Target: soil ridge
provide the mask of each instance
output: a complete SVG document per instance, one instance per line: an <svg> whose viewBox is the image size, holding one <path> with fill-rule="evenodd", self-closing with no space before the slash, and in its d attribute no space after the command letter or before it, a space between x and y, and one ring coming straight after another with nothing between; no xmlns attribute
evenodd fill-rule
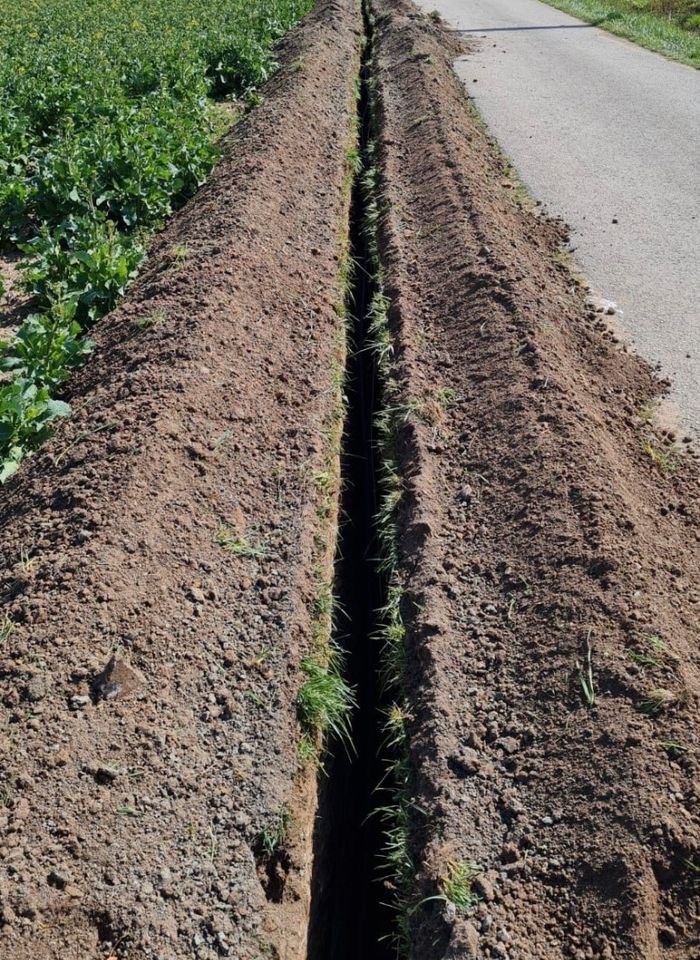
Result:
<svg viewBox="0 0 700 960"><path fill-rule="evenodd" d="M410 920L412 957L507 957L520 960L689 958L698 950L698 854L700 839L697 719L699 684L698 631L698 465L694 455L654 429L649 412L662 387L646 363L626 351L586 302L585 291L561 256L562 228L532 214L467 100L450 64L459 51L455 38L404 0L372 0L384 267L404 405L412 413L403 434L402 555L407 584L408 671L415 798L413 844L419 868ZM438 896L453 864L475 864L475 906L463 913Z"/></svg>
<svg viewBox="0 0 700 960"><path fill-rule="evenodd" d="M348 215L346 147L353 127L360 24L354 0L323 0L283 44L275 77L260 91L261 103L225 137L223 156L209 182L154 241L145 271L122 304L95 327L96 352L67 388L74 415L3 490L0 505L3 611L0 658L1 790L0 954L13 960L79 960L109 956L136 958L304 956L310 875L310 835L315 802L315 775L299 776L297 701L301 659L310 652L318 577L331 576L334 541L333 502L323 518L317 476L334 465L328 426L338 414L337 366L343 362L341 251Z"/></svg>

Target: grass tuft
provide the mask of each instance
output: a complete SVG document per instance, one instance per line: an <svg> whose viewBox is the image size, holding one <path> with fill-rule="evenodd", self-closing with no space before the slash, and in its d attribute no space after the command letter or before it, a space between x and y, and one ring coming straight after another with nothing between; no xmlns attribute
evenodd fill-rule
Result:
<svg viewBox="0 0 700 960"><path fill-rule="evenodd" d="M344 678L344 659L336 646L332 645L327 661L323 662L318 654L311 655L302 660L301 668L305 678L297 697L297 711L302 730L307 739L307 751L317 743L323 744L329 736L338 739L350 750L352 744L350 716L356 704L355 694Z"/></svg>
<svg viewBox="0 0 700 960"><path fill-rule="evenodd" d="M585 661L576 661L576 668L583 698L590 709L596 705L596 694L592 662L591 631L589 630L586 642L586 650Z"/></svg>
<svg viewBox="0 0 700 960"><path fill-rule="evenodd" d="M642 446L643 451L653 462L666 477L671 476L675 471L677 467L677 459L673 452L662 448L652 441L643 441Z"/></svg>
<svg viewBox="0 0 700 960"><path fill-rule="evenodd" d="M263 546L250 544L246 538L238 533L228 524L221 524L218 529L216 535L216 542L220 546L229 554L240 557L260 559L268 555L267 549Z"/></svg>
<svg viewBox="0 0 700 960"><path fill-rule="evenodd" d="M291 823L291 816L286 807L283 807L279 814L258 833L256 840L256 845L263 855L270 857L285 843Z"/></svg>
<svg viewBox="0 0 700 960"><path fill-rule="evenodd" d="M639 708L640 711L650 717L656 716L673 703L675 699L673 693L667 689L663 688L656 688L650 692L646 698L640 703Z"/></svg>

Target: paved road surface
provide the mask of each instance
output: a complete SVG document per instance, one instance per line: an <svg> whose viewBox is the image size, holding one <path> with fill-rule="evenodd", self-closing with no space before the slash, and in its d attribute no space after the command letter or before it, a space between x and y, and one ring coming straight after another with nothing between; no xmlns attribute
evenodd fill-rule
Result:
<svg viewBox="0 0 700 960"><path fill-rule="evenodd" d="M449 24L477 42L475 54L457 64L458 71L488 125L533 195L571 225L575 256L596 291L623 309L623 325L638 350L674 381L673 399L684 423L700 435L700 71L671 62L533 0L417 0L426 12L437 8Z"/></svg>

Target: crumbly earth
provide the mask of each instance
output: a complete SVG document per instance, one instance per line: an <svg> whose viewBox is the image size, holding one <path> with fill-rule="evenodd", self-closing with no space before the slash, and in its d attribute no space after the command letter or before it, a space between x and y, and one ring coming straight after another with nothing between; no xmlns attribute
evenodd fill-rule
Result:
<svg viewBox="0 0 700 960"><path fill-rule="evenodd" d="M415 900L436 896L452 862L476 864L476 906L463 913L433 898L412 913L412 958L680 960L700 956L700 792L698 727L700 588L698 465L687 445L656 433L648 415L662 388L646 364L626 351L586 302L585 292L559 254L562 231L526 209L500 155L486 136L450 67L459 52L454 38L404 0L370 0L376 22L373 41L386 276L404 398L414 412L403 438L404 495L402 521L410 670L406 687L413 706L411 732L415 795L413 850L420 865ZM590 658L594 703L584 696Z"/></svg>
<svg viewBox="0 0 700 960"><path fill-rule="evenodd" d="M346 149L354 119L360 17L353 0L320 0L315 11L283 44L277 76L262 90L262 103L224 140L224 156L206 187L178 214L153 245L145 272L124 303L95 328L96 354L68 388L74 415L2 491L0 506L3 611L0 623L0 862L0 955L6 959L179 958L305 956L315 772L300 773L295 699L301 682L300 661L310 649L317 578L330 575L334 539L332 510L320 511L319 473L332 488L337 455L329 446L338 405L337 366L343 362L339 259L348 206ZM287 810L293 815L282 849L266 860L260 834L274 834Z"/></svg>
<svg viewBox="0 0 700 960"><path fill-rule="evenodd" d="M97 326L97 355L69 386L74 416L1 492L2 613L0 617L0 861L0 955L15 960L305 958L315 777L298 765L296 705L301 659L311 648L316 594L332 569L339 366L342 362L340 255L347 228L347 159L358 58L358 13L354 0L324 0L287 41L261 105L232 131L213 179L156 240L144 275L121 307ZM662 385L608 330L558 252L563 231L526 210L502 159L478 123L450 66L456 41L404 0L370 0L385 270L402 390L410 412L400 445L406 485L400 516L409 661L416 906L411 915L412 960L491 958L514 960L685 960L697 956L700 854L698 465L684 445L655 430L649 414ZM451 863L475 863L477 904L463 912L434 897ZM286 818L286 840L271 858L263 850Z"/></svg>

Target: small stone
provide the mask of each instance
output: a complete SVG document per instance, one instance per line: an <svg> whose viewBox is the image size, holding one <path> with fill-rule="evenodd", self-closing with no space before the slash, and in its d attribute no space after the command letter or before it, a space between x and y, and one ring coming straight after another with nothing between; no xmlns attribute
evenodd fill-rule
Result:
<svg viewBox="0 0 700 960"><path fill-rule="evenodd" d="M448 949L444 956L444 960L464 960L467 958L474 960L479 957L479 934L475 926L469 921L464 921L455 925Z"/></svg>
<svg viewBox="0 0 700 960"><path fill-rule="evenodd" d="M512 863L517 862L520 858L520 852L516 844L512 843L505 843L502 849L501 858L504 863Z"/></svg>
<svg viewBox="0 0 700 960"><path fill-rule="evenodd" d="M23 821L28 817L30 810L29 803L26 798L20 798L15 804L12 811L14 819L17 821Z"/></svg>
<svg viewBox="0 0 700 960"><path fill-rule="evenodd" d="M95 679L93 683L93 693L97 698L107 701L127 697L137 691L145 682L143 677L133 668L124 661L113 656Z"/></svg>
<svg viewBox="0 0 700 960"><path fill-rule="evenodd" d="M26 685L24 691L24 698L30 702L38 702L44 698L48 692L48 683L47 678L41 675L38 675L31 678Z"/></svg>
<svg viewBox="0 0 700 960"><path fill-rule="evenodd" d="M73 709L77 710L81 709L86 706L90 703L90 697L86 695L75 695L70 698L70 705Z"/></svg>
<svg viewBox="0 0 700 960"><path fill-rule="evenodd" d="M478 896L483 900L487 902L492 902L495 897L495 893L492 882L484 875L479 875L473 879L473 887Z"/></svg>

